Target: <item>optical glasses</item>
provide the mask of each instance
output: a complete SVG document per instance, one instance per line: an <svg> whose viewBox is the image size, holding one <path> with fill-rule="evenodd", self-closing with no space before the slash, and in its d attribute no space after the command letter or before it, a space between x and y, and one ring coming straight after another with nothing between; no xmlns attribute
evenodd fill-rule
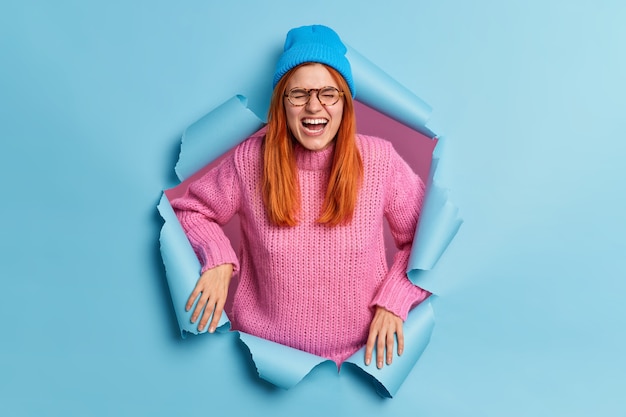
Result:
<svg viewBox="0 0 626 417"><path fill-rule="evenodd" d="M337 103L344 93L336 88L331 86L328 86L317 89L306 89L298 87L292 89L284 94L284 95L293 106L305 106L310 100L312 92L315 92L318 99L323 106L331 106Z"/></svg>

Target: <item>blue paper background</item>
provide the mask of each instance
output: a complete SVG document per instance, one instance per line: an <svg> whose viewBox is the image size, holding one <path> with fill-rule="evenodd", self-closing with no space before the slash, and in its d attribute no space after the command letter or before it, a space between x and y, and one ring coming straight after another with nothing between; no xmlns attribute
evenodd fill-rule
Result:
<svg viewBox="0 0 626 417"><path fill-rule="evenodd" d="M61 415L185 416L258 414L279 416L358 415L499 416L626 415L625 303L626 206L624 121L626 8L622 1L387 1L366 7L359 1L302 3L280 0L268 7L260 2L3 1L0 7L0 182L3 203L0 213L0 321L0 414L10 416ZM161 223L156 207L162 190L177 184L173 170L183 129L235 93L248 96L252 109L263 114L266 104L253 98L268 95L273 64L289 27L320 22L334 27L349 44L426 101L434 110L430 128L447 138L441 181L450 188L466 222L432 273L444 286L434 306L437 322L430 345L394 399L382 400L367 382L348 369L338 375L324 363L292 390L281 391L257 379L247 352L231 333L180 340L157 245Z"/></svg>

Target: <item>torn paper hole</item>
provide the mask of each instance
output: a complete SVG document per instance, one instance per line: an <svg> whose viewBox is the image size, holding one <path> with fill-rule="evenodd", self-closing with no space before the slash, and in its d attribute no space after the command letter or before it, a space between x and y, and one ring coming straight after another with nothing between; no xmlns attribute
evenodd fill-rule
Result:
<svg viewBox="0 0 626 417"><path fill-rule="evenodd" d="M242 96L235 96L187 128L183 135L180 154L175 170L182 186L196 178L192 175L199 172L208 162L215 161L229 150L263 126L263 121L246 107L247 100ZM161 252L165 267L170 291L177 319L183 336L187 333L198 334L206 331L199 332L196 324L190 322L193 307L189 312L184 308L200 274L201 266L166 196L173 193L165 193L159 202L158 209L164 221L160 236ZM229 322L224 313L219 323L220 328Z"/></svg>
<svg viewBox="0 0 626 417"><path fill-rule="evenodd" d="M182 334L191 333L198 334L197 325L190 322L191 311L185 311L184 306L200 274L200 265L167 199L183 189L185 184L201 174L209 162L215 161L243 140L263 127L263 121L246 108L246 98L237 95L186 129L183 137L180 156L175 171L182 182L180 186L165 192L157 208L165 221L161 233L161 250L175 311ZM372 69L372 64L358 56L352 70L362 78L357 80L359 99L376 104L376 110L355 101L360 133L380 136L391 141L399 152L422 178L428 178L425 206L433 189L437 190L431 200L453 207L444 189L433 186L438 159L434 160L429 170L430 156L437 141L434 134L424 126L430 110L424 103L378 69ZM393 397L429 343L434 324L434 317L431 301L427 299L411 311L404 326L405 338L405 354L394 359L394 364L381 369L363 364L364 348L348 359L343 365L356 367L370 376L380 396ZM251 335L238 332L241 340L249 349L260 377L286 390L297 384L315 367L329 360ZM460 221L457 216L447 216L442 219L436 210L424 210L416 234L416 239L411 256L413 263L409 265L409 275L425 265L419 261L419 248L435 246L432 251L440 255L455 235ZM442 227L435 227L437 236L429 236L433 231L427 226L432 220L447 226L448 236L440 236ZM222 315L219 331L229 331L227 314ZM432 268L439 257L430 255L427 267ZM393 118L399 108L404 109L397 118L402 124ZM415 149L417 143L422 143L421 152ZM231 236L235 236L238 228L234 227ZM381 91L385 91L385 97L379 97ZM451 219L455 222L455 226L450 226ZM417 161L415 156L423 158Z"/></svg>

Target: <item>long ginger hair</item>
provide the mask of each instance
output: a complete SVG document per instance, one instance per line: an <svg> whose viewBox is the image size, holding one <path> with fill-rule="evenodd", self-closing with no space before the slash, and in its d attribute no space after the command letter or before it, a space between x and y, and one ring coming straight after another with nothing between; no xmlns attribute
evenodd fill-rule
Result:
<svg viewBox="0 0 626 417"><path fill-rule="evenodd" d="M300 207L300 195L294 149L296 141L287 126L284 95L287 83L292 73L305 63L292 69L281 78L275 87L269 108L267 130L263 145L263 164L262 185L263 199L270 222L280 226L293 226L297 224ZM349 88L344 79L334 68L324 65L338 85L339 89L345 92L343 96L343 117L334 141L335 146L328 184L318 223L334 226L351 222L363 173L362 159L356 144L356 122L353 103Z"/></svg>

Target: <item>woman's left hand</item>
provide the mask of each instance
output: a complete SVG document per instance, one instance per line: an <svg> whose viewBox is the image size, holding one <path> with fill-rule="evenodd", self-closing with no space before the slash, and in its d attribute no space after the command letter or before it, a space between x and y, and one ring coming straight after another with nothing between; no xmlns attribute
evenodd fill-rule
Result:
<svg viewBox="0 0 626 417"><path fill-rule="evenodd" d="M374 348L376 346L376 364L379 369L383 367L383 360L386 355L386 365L392 364L394 344L397 335L397 353L399 357L402 353L404 348L403 325L403 320L392 312L380 306L376 306L376 310L370 326L368 339L366 344L365 359L365 364L370 365Z"/></svg>

